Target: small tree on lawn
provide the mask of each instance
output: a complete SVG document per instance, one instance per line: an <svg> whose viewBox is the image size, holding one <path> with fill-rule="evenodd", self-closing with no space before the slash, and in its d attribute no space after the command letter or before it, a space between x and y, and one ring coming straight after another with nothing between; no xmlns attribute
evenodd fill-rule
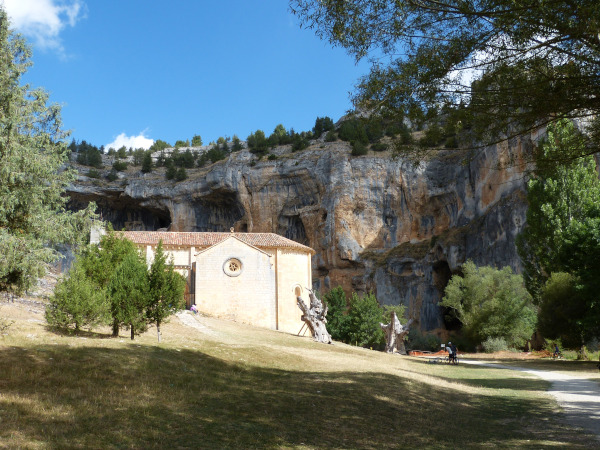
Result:
<svg viewBox="0 0 600 450"><path fill-rule="evenodd" d="M345 293L341 286L339 286L327 292L324 296L324 300L328 308L327 321L326 327L331 335L332 339L346 342L348 337L348 305Z"/></svg>
<svg viewBox="0 0 600 450"><path fill-rule="evenodd" d="M185 279L175 271L172 262L167 264L167 258L162 246L162 241L159 241L149 275L149 299L146 311L147 322L156 324L158 341L161 342L161 334L160 327L166 318L177 311L184 308Z"/></svg>
<svg viewBox="0 0 600 450"><path fill-rule="evenodd" d="M383 310L380 306L375 296L371 293L359 297L355 292L350 299L350 307L347 318L348 328L348 343L366 347L373 346L381 346L384 342L385 336L379 324L386 319L383 314Z"/></svg>
<svg viewBox="0 0 600 450"><path fill-rule="evenodd" d="M129 327L131 334L131 339L134 339L135 334L139 334L147 329L147 324L145 315L145 311L148 301L149 282L146 263L139 253L128 254L119 265L110 281L108 288L108 292L111 300L111 310L114 322L120 326L124 326Z"/></svg>
<svg viewBox="0 0 600 450"><path fill-rule="evenodd" d="M99 245L91 245L83 249L79 259L79 263L85 272L87 277L91 279L100 290L106 289L114 276L117 268L126 257L130 255L137 256L137 250L134 244L130 241L117 235L110 228L108 233L102 237ZM120 325L119 320L113 316L113 336L118 336ZM111 307L111 313L114 311Z"/></svg>
<svg viewBox="0 0 600 450"><path fill-rule="evenodd" d="M531 297L525 288L522 276L514 274L509 266L499 270L489 266L477 267L472 261L467 261L463 266L464 276L453 275L445 290L445 295L440 305L451 309L451 313L462 323L465 334L476 343L481 343L488 338L503 338L511 348L522 345L530 338L535 328L537 316Z"/></svg>
<svg viewBox="0 0 600 450"><path fill-rule="evenodd" d="M76 262L66 276L59 281L55 288L54 293L46 309L45 317L49 325L60 328L68 328L73 326L76 332L85 327L91 326L106 320L108 315L108 306L105 291L97 286L85 273L84 269Z"/></svg>

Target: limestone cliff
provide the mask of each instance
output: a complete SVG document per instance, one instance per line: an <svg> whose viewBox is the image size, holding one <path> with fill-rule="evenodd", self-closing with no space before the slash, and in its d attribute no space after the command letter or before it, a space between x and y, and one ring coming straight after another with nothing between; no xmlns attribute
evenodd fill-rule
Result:
<svg viewBox="0 0 600 450"><path fill-rule="evenodd" d="M464 151L444 151L416 167L408 161L377 153L353 158L346 142L316 143L304 152L292 153L288 147L276 148L277 159L257 161L254 155L244 150L206 168L188 171L189 179L178 183L165 181L163 169L144 175L135 170L113 183L81 177L69 190L73 209L94 200L99 206L104 219L112 222L117 229L156 229L170 226L171 231L226 231L233 227L238 231L275 232L316 249L313 259L314 287L322 291L341 284L347 290L364 291L373 290L384 304L404 304L423 331L443 328L443 315L438 303L448 280L467 258L481 264L520 268L515 246L515 239L523 224L526 211L523 174L515 163L527 149L526 141L515 140L484 150L466 164ZM508 168L499 169L497 164L509 162Z"/></svg>

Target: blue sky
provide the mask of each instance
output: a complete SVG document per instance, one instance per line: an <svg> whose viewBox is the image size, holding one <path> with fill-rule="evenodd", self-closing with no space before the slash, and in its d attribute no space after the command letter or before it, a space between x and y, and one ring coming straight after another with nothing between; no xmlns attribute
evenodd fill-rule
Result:
<svg viewBox="0 0 600 450"><path fill-rule="evenodd" d="M311 129L317 116L329 116L335 121L351 107L348 94L360 76L369 71L366 63L357 64L344 51L318 39L311 30L301 29L297 19L289 12L286 0L176 0L169 2L140 0L3 0L14 29L23 33L33 48L33 66L26 75L25 81L50 92L52 101L61 104L64 127L71 130L73 138L99 145L147 146L151 140L162 139L172 144L178 139L191 139L194 134L200 134L205 144L222 136L238 135L242 139L258 128L270 133L278 123L301 132Z"/></svg>

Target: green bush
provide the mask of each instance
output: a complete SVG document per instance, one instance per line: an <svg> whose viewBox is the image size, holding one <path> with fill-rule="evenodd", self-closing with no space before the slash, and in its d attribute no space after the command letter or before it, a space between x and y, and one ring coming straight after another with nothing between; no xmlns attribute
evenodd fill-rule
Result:
<svg viewBox="0 0 600 450"><path fill-rule="evenodd" d="M278 159L277 155L273 154L269 154L268 156L268 160L276 160Z"/></svg>
<svg viewBox="0 0 600 450"><path fill-rule="evenodd" d="M126 171L128 166L126 161L115 161L112 166L113 169L117 171Z"/></svg>
<svg viewBox="0 0 600 450"><path fill-rule="evenodd" d="M333 130L326 133L325 140L327 142L333 142L337 140L337 136L335 132Z"/></svg>
<svg viewBox="0 0 600 450"><path fill-rule="evenodd" d="M323 300L328 307L327 322L326 327L334 340L347 342L348 334L348 325L347 320L348 302L344 290L339 286L327 292L323 297Z"/></svg>
<svg viewBox="0 0 600 450"><path fill-rule="evenodd" d="M351 151L352 156L362 156L367 154L368 150L367 146L363 143L359 141L354 141L350 143L352 147L352 153Z"/></svg>
<svg viewBox="0 0 600 450"><path fill-rule="evenodd" d="M453 275L445 289L445 294L440 305L450 308L450 316L459 320L462 324L462 330L466 337L477 343L481 343L490 338L503 338L510 347L518 347L523 345L531 336L536 326L537 316L531 297L524 287L522 276L514 274L509 266L499 270L489 266L477 267L472 261L468 261L462 266L464 276Z"/></svg>
<svg viewBox="0 0 600 450"><path fill-rule="evenodd" d="M509 348L507 343L505 339L501 337L488 337L482 344L483 349L485 353L493 353L501 351L505 351Z"/></svg>
<svg viewBox="0 0 600 450"><path fill-rule="evenodd" d="M345 141L351 142L358 141L366 145L370 142L363 122L358 119L351 119L346 121L341 124L338 132L339 138Z"/></svg>
<svg viewBox="0 0 600 450"><path fill-rule="evenodd" d="M185 169L186 168L181 167L180 168L176 170L175 177L174 177L176 181L182 181L186 179L187 179L187 173Z"/></svg>
<svg viewBox="0 0 600 450"><path fill-rule="evenodd" d="M385 336L379 324L387 320L383 315L383 310L380 306L375 296L371 293L361 296L353 292L349 302L349 311L346 319L348 328L347 342L353 345L365 347L371 347L381 349L385 346Z"/></svg>
<svg viewBox="0 0 600 450"><path fill-rule="evenodd" d="M87 173L87 177L92 178L96 178L96 179L101 177L101 175L99 171L94 169L90 169Z"/></svg>
<svg viewBox="0 0 600 450"><path fill-rule="evenodd" d="M431 334L422 334L418 328L414 327L409 329L407 347L413 350L419 350L430 351L434 352L440 350L441 346L441 341L439 337L435 335Z"/></svg>
<svg viewBox="0 0 600 450"><path fill-rule="evenodd" d="M438 125L434 123L429 126L426 130L423 136L419 141L419 145L422 147L435 147L439 145L443 139L443 133L442 129Z"/></svg>
<svg viewBox="0 0 600 450"><path fill-rule="evenodd" d="M388 148L388 144L379 142L371 145L371 149L374 151L379 152L386 151Z"/></svg>
<svg viewBox="0 0 600 450"><path fill-rule="evenodd" d="M313 133L315 138L319 138L322 134L322 133L330 131L334 129L334 124L331 118L327 117L317 117L315 124L313 128Z"/></svg>
<svg viewBox="0 0 600 450"><path fill-rule="evenodd" d="M108 181L114 181L118 178L117 171L114 169L112 169L107 175L106 177Z"/></svg>
<svg viewBox="0 0 600 450"><path fill-rule="evenodd" d="M72 327L77 331L85 327L91 327L108 319L109 308L104 290L98 288L86 275L81 265L76 263L73 267L57 284L45 312L45 316L48 324L53 327L68 329Z"/></svg>
<svg viewBox="0 0 600 450"><path fill-rule="evenodd" d="M457 136L451 136L447 138L446 139L444 145L445 148L453 149L458 148L458 143L456 137Z"/></svg>

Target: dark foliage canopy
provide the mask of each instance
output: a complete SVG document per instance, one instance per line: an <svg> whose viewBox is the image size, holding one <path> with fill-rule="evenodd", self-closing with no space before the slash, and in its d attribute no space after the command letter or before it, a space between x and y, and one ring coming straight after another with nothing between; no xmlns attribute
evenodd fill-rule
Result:
<svg viewBox="0 0 600 450"><path fill-rule="evenodd" d="M372 62L370 73L361 79L353 99L357 107L384 113L408 116L414 121L431 117L433 111L460 111L460 120L456 119L458 125L468 126L475 137L489 143L507 136L520 134L560 118L591 118L600 113L600 3L596 0L527 0L518 2L501 0L290 0L290 8L304 26L314 30L318 36L334 45L341 46L357 59L370 57ZM599 132L591 135L598 142Z"/></svg>

